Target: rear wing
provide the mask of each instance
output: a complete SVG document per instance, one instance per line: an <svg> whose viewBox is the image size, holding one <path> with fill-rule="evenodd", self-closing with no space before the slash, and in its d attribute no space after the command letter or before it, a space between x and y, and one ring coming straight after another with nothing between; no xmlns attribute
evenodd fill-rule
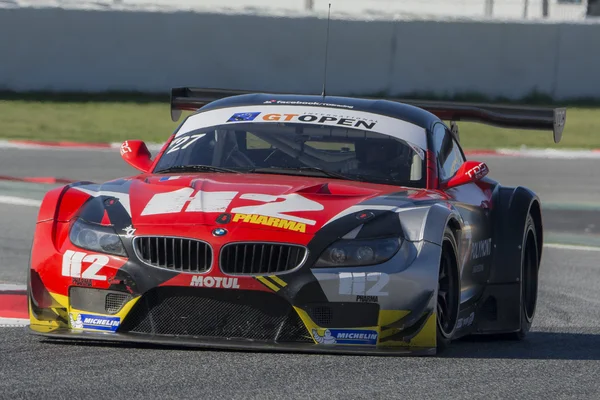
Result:
<svg viewBox="0 0 600 400"><path fill-rule="evenodd" d="M504 128L543 130L552 131L555 144L560 142L566 121L566 108L536 107L502 106L472 103L444 102L393 99L387 99L393 101L418 107L432 113L442 120L455 121L477 122ZM246 91L222 89L203 89L182 87L172 89L170 103L171 119L176 122L180 117L183 110L193 111L213 101L232 96L247 94L258 94L267 92ZM291 94L268 92L276 95ZM381 99L365 97L367 99Z"/></svg>
<svg viewBox="0 0 600 400"><path fill-rule="evenodd" d="M552 131L555 144L560 142L566 121L566 108L536 107L500 106L484 104L447 102L414 101L409 100L401 102L427 110L442 120L455 121L477 122L499 127L506 128L540 130L547 130Z"/></svg>

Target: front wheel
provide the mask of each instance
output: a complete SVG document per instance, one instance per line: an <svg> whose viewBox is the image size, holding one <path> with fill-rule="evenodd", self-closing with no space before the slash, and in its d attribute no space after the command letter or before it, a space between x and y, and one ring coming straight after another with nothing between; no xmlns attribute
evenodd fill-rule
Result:
<svg viewBox="0 0 600 400"><path fill-rule="evenodd" d="M441 351L448 347L450 343L456 327L459 309L459 281L457 259L457 249L456 240L452 231L447 227L444 233L438 278L438 289L436 313L437 317L436 332L437 350Z"/></svg>

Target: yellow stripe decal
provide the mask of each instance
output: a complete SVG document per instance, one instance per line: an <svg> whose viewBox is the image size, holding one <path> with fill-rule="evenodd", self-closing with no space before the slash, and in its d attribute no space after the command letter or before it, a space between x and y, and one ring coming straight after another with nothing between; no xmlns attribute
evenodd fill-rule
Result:
<svg viewBox="0 0 600 400"><path fill-rule="evenodd" d="M288 286L287 285L287 283L276 276L269 276L269 278L282 287Z"/></svg>
<svg viewBox="0 0 600 400"><path fill-rule="evenodd" d="M276 292L280 290L280 288L275 285L268 280L264 277L260 276L255 278L271 289Z"/></svg>

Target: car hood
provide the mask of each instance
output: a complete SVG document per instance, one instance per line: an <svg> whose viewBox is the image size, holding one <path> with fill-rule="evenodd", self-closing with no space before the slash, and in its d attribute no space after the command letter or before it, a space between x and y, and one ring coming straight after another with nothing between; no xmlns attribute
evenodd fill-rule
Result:
<svg viewBox="0 0 600 400"><path fill-rule="evenodd" d="M263 174L198 173L182 175L142 175L134 178L117 180L100 185L86 185L75 188L97 198L101 197L104 206L114 198L123 206L129 224L135 227L189 225L230 226L280 231L284 230L309 234L313 234L330 221L361 209L390 210L399 207L413 206L415 202L439 199L440 193L426 190L333 179Z"/></svg>

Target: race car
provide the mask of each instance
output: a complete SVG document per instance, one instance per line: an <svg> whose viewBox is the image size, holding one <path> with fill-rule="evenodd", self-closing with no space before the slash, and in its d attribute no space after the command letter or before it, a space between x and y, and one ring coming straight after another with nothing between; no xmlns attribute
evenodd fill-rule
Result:
<svg viewBox="0 0 600 400"><path fill-rule="evenodd" d="M78 182L54 189L45 194L37 219L28 276L30 332L57 339L140 342L210 348L403 355L433 355L456 339L473 334L522 339L529 331L535 314L543 234L540 197L525 187L506 187L489 178L486 163L466 159L462 150L456 121L473 121L505 127L553 131L555 143L560 142L566 119L565 108L526 108L442 102L424 102L345 97L256 93L212 89L174 88L171 94L171 117L176 122L184 111L191 111L153 159L144 141L124 141L119 153L140 174L103 183Z"/></svg>

